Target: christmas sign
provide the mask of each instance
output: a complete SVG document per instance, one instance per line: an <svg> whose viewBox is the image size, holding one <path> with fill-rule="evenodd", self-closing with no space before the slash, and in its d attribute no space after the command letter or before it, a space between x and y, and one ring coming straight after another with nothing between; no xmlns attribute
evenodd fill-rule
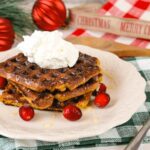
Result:
<svg viewBox="0 0 150 150"><path fill-rule="evenodd" d="M142 21L135 19L127 19L129 18L124 19L116 17L108 16L101 16L98 14L98 10L100 7L99 3L97 4L96 4L85 6L74 8L73 7L70 11L71 19L71 24L69 25L81 28L89 29L99 31L111 33L119 35L128 36L133 37L146 39L150 39L150 22L146 21Z"/></svg>

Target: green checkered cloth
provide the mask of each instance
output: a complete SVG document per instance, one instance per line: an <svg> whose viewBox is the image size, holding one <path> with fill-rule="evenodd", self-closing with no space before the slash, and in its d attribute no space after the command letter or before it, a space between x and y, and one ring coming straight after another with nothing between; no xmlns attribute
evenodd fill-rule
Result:
<svg viewBox="0 0 150 150"><path fill-rule="evenodd" d="M0 139L0 150L52 150L58 150L73 149L97 147L102 147L106 146L119 145L128 144L137 133L143 125L149 118L150 112L150 58L145 58L139 57L137 58L130 58L124 59L127 61L131 63L136 67L139 72L147 82L146 91L145 90L147 97L145 104L143 104L140 108L132 117L129 121L106 132L106 133L100 135L96 135L92 137L83 138L77 139L73 141L63 142L47 142L32 140L16 140L1 136ZM144 138L143 143L150 143L150 133Z"/></svg>

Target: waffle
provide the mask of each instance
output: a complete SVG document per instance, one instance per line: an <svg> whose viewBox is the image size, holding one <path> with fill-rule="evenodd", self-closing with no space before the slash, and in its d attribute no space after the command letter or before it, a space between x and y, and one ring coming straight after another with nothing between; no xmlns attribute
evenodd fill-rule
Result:
<svg viewBox="0 0 150 150"><path fill-rule="evenodd" d="M19 95L21 95L22 98L26 100L32 105L37 105L33 107L36 107L40 109L45 109L51 106L53 102L53 99L55 99L59 101L60 102L68 101L70 99L78 97L85 94L93 91L97 88L99 84L98 79L98 77L95 77L92 81L92 79L88 82L86 84L82 85L74 90L72 91L60 92L55 94L54 92L53 95L49 91L39 92L41 93L37 92L31 90L12 82L8 82L8 84L4 91L2 95L5 95L6 92L8 96L8 93L13 94L13 93L17 94L16 97Z"/></svg>
<svg viewBox="0 0 150 150"><path fill-rule="evenodd" d="M1 76L7 79L23 86L27 88L37 92L41 92L47 90L51 91L52 92L56 91L60 91L62 92L68 90L72 91L81 85L82 85L95 76L99 74L100 74L99 60L97 58L89 56L85 54L80 53L79 58L75 66L71 68L53 69L44 69L40 68L37 64L28 62L27 57L26 57L21 53L16 56L7 60L6 62L0 63L0 76Z"/></svg>
<svg viewBox="0 0 150 150"><path fill-rule="evenodd" d="M46 110L61 111L66 105L73 104L81 108L86 108L90 100L92 93L96 90L99 85L100 80L102 75L101 74L100 66L99 61L97 58L89 56L85 54L80 53L79 58L77 62L74 67L70 68L69 67L60 69L46 69L40 68L37 64L28 62L27 58L21 53L14 57L13 57L2 63L0 63L0 76L1 76L7 79L8 83L3 92L0 96L0 100L5 104L10 105L17 106L19 107L27 104L31 106L36 109L42 110Z"/></svg>
<svg viewBox="0 0 150 150"><path fill-rule="evenodd" d="M10 84L6 87L6 88L2 95L0 97L0 102L1 100L4 104L9 105L20 107L27 104L31 106L35 109L44 110L42 109L46 110L57 111L62 111L64 107L70 104L73 104L77 106L78 107L82 108L86 108L90 100L90 99L92 92L90 92L86 94L79 97L74 98L64 102L60 102L57 100L51 101L50 106L47 105L47 103L43 103L43 101L42 100L42 105L38 105L38 100L34 101L31 104L26 97L25 97L20 93L18 93L17 89L12 86L14 85Z"/></svg>
<svg viewBox="0 0 150 150"><path fill-rule="evenodd" d="M17 103L24 103L22 104L26 103L30 103L30 104L33 108L40 109L45 109L52 106L54 98L50 93L38 93L37 97L33 101L33 97L28 97L22 94L17 88L13 86L14 85L9 83L6 87L1 96L1 102L2 100L5 104L6 102L10 104L11 104L11 103L16 106L17 106Z"/></svg>
<svg viewBox="0 0 150 150"><path fill-rule="evenodd" d="M70 92L70 91L65 92L61 93L57 93L54 97L56 97L54 98L62 102L65 101L67 101L69 99L82 95L96 90L99 85L99 82L95 81L89 83L85 83L87 84L80 86L82 87L77 88L74 90Z"/></svg>
<svg viewBox="0 0 150 150"><path fill-rule="evenodd" d="M30 102L34 101L40 98L40 97L45 98L44 96L49 94L53 97L59 101L61 101L62 102L72 98L80 96L93 91L99 86L99 80L101 77L101 75L97 76L91 79L86 83L85 84L80 86L72 91L70 91L58 92L50 93L49 91L39 92L34 91L27 88L23 86L17 84L13 82L10 82L8 83L14 86L13 88L16 88L18 92L25 96L26 97L27 97Z"/></svg>

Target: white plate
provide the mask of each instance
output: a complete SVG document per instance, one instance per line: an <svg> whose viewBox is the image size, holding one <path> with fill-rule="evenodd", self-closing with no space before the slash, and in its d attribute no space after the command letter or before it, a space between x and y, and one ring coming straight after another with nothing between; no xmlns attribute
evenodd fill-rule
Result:
<svg viewBox="0 0 150 150"><path fill-rule="evenodd" d="M144 102L146 98L144 91L146 83L139 73L136 70L134 66L120 59L116 56L110 53L101 51L85 46L77 45L77 48L82 52L99 58L101 62L104 74L104 82L108 87L108 92L111 97L111 103L106 108L102 109L96 108L95 106L89 107L83 111L83 116L79 121L73 122L68 121L64 119L61 113L52 112L44 111L36 111L36 114L33 120L29 122L26 122L21 119L18 114L18 108L11 106L6 106L1 103L0 106L0 134L9 137L19 139L34 139L48 141L62 141L71 140L79 138L97 135L102 133L108 130L129 120L131 117ZM4 53L0 53L0 59L1 61L17 53L16 49Z"/></svg>

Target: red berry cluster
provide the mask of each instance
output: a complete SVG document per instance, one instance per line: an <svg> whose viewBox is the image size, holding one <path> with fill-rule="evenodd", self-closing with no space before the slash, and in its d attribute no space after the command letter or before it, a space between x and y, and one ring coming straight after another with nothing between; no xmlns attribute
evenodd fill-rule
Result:
<svg viewBox="0 0 150 150"><path fill-rule="evenodd" d="M101 84L99 90L96 97L95 98L94 103L97 107L102 108L104 108L110 101L110 96L106 93L106 89L107 89L105 85L102 83ZM66 106L63 111L63 114L65 118L71 121L75 121L80 119L82 115L82 113L80 109L73 105L68 105L70 106Z"/></svg>
<svg viewBox="0 0 150 150"><path fill-rule="evenodd" d="M110 97L106 92L106 86L102 83L101 83L97 96L95 98L94 103L97 107L102 108L106 106L109 102L110 101ZM67 120L74 121L78 120L82 117L82 113L80 109L77 107L73 105L70 105L66 106L63 110L63 115ZM32 107L28 106L22 106L21 108L20 106L19 113L20 117L24 120L27 121L31 120L34 116L34 109Z"/></svg>
<svg viewBox="0 0 150 150"><path fill-rule="evenodd" d="M97 91L97 96L95 98L94 103L97 107L102 108L106 106L110 101L110 96L106 93L106 89L107 89L105 85L102 83L101 82L99 89L98 93ZM67 120L74 121L78 120L82 117L82 113L80 109L77 107L73 105L70 105L66 106L63 110L63 115ZM22 106L21 108L20 106L19 113L20 117L24 120L27 121L31 120L34 116L34 109L32 107L28 106ZM5 85L7 84L7 82L5 78L0 77L0 89L4 89Z"/></svg>
<svg viewBox="0 0 150 150"><path fill-rule="evenodd" d="M106 93L106 89L107 89L105 85L102 83L101 83L98 93L98 94L95 98L94 103L95 105L101 108L105 107L110 101L110 96Z"/></svg>

